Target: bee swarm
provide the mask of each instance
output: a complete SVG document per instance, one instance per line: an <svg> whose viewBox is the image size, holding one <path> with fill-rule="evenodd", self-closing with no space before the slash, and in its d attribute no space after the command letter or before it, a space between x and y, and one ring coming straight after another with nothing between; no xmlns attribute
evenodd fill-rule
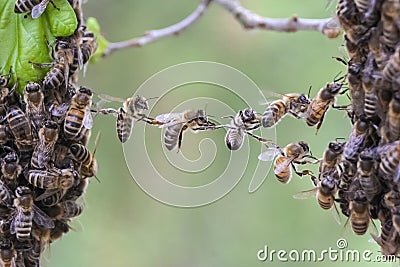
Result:
<svg viewBox="0 0 400 267"><path fill-rule="evenodd" d="M342 164L343 170L340 176L338 199L342 213L348 217L356 234L364 234L367 230L370 219L379 219L381 223L381 232L379 236L372 235L381 248L381 252L386 255L400 255L400 190L399 186L400 172L399 164L400 160L400 44L400 0L378 0L374 1L362 0L339 0L337 7L337 17L345 32L344 38L347 51L350 59L347 63L348 70L347 80L352 103L352 118L353 130L348 139L343 152Z"/></svg>
<svg viewBox="0 0 400 267"><path fill-rule="evenodd" d="M88 178L96 175L97 169L96 160L86 147L90 137L91 121L86 116L90 111L92 92L84 87L77 88L77 69L87 63L97 48L97 44L93 33L86 29L81 14L80 1L69 1L75 11L78 21L78 26L73 35L66 37L58 37L52 47L53 62L49 64L33 64L37 67L51 67L43 81L31 82L26 85L23 97L7 88L11 75L0 75L1 103L2 119L0 123L1 166L0 195L0 266L40 266L40 255L48 245L69 231L69 224L72 218L80 215L83 211L82 198L88 184Z"/></svg>

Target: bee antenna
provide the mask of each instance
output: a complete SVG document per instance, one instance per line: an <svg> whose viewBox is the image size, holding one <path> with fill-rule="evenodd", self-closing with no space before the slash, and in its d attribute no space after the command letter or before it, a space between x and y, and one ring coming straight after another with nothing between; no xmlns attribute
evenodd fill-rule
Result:
<svg viewBox="0 0 400 267"><path fill-rule="evenodd" d="M311 84L308 91L307 97L310 98L310 94L312 86Z"/></svg>
<svg viewBox="0 0 400 267"><path fill-rule="evenodd" d="M150 100L160 98L157 96L153 97L151 97L146 99L146 100Z"/></svg>
<svg viewBox="0 0 400 267"><path fill-rule="evenodd" d="M94 145L94 149L93 152L92 157L94 157L96 152L97 148L101 133L101 131L99 131L96 137ZM96 178L97 180L97 177Z"/></svg>
<svg viewBox="0 0 400 267"><path fill-rule="evenodd" d="M96 175L94 176L96 180L100 183L102 182L100 180Z"/></svg>

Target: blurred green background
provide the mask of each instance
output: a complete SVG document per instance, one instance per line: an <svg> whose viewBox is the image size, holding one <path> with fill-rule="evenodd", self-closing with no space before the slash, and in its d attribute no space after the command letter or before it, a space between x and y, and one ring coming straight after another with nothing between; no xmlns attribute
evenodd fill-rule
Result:
<svg viewBox="0 0 400 267"><path fill-rule="evenodd" d="M289 185L282 185L270 173L262 187L252 195L247 192L252 170L247 171L238 185L226 196L220 200L204 207L188 209L172 207L156 201L141 190L131 177L125 163L122 147L115 134L115 118L98 116L95 122L94 136L101 129L101 139L96 154L99 165L98 177L101 181L92 180L85 197L86 210L73 224L74 230L51 246L47 266L121 266L162 267L177 266L193 267L200 266L251 266L274 265L285 266L291 263L258 262L256 253L266 245L271 249L299 250L308 249L322 250L331 247L336 250L336 240L344 237L348 242L348 249L371 250L377 256L379 247L369 241L369 234L361 237L354 235L342 216L342 225L336 223L331 213L321 209L313 198L308 200L296 200L291 197L296 193L313 187L307 178L301 179L295 176ZM261 31L245 31L226 11L212 3L200 21L178 36L166 38L142 47L119 51L97 63L89 66L86 77L80 77L80 83L94 89L97 94L103 93L123 98L130 97L145 80L162 69L180 63L197 60L215 61L229 65L247 74L261 88L281 93L292 92L307 92L310 85L313 89L311 97L327 82L331 81L338 72L345 70L344 66L332 59L332 56L343 56L342 37L331 40L316 32L281 33ZM158 0L138 1L122 0L118 1L90 0L84 6L85 17L95 16L100 22L103 34L109 41L118 41L142 35L145 31L165 27L181 20L195 9L199 1ZM294 141L304 140L308 142L314 155L320 158L328 142L338 137L347 137L351 127L343 111L330 110L318 135L303 122L288 117L277 126L277 143L282 146ZM308 0L301 1L287 0L276 1L258 0L242 2L244 6L262 15L272 17L289 17L294 14L306 18L322 18L332 16L335 8L326 9L326 1ZM203 135L214 139L220 153L227 153L223 140L224 132L212 134L185 135L188 140L200 140ZM327 261L322 265L365 266L365 262L338 263ZM197 153L197 144L192 148L183 141L184 153ZM226 163L216 161L212 167L215 173L223 169ZM173 98L166 105L175 106L190 97L185 95L186 99ZM238 99L224 99L239 108L245 108ZM316 266L322 263L292 263L297 266ZM180 177L173 177L181 180L190 179L189 174L183 172ZM252 155L250 165L255 165L258 155ZM256 141L250 140L251 146L260 147ZM349 102L345 96L339 102L345 104ZM261 112L266 106L253 107ZM149 149L161 150L159 146L153 146ZM209 90L209 98L214 97L213 92ZM210 176L206 176L205 182L210 181ZM229 114L214 114L220 116Z"/></svg>

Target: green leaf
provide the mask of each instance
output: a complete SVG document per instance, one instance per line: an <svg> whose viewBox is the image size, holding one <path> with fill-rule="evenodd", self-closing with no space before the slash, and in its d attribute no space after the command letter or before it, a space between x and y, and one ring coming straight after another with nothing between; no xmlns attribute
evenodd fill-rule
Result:
<svg viewBox="0 0 400 267"><path fill-rule="evenodd" d="M99 61L102 57L103 53L108 46L109 42L109 41L105 39L103 35L101 33L100 26L98 22L95 18L91 17L90 16L87 20L86 25L88 29L94 33L96 37L96 41L98 45L98 47L96 51L92 56L90 60L92 61L90 62L95 62Z"/></svg>
<svg viewBox="0 0 400 267"><path fill-rule="evenodd" d="M77 24L75 13L69 4L67 0L53 1L60 10L56 9L49 3L44 13L38 19L33 19L30 15L14 13L15 0L0 0L0 38L1 42L0 57L0 75L7 75L11 67L12 69L12 77L8 87L12 87L16 81L18 85L17 91L22 93L25 86L29 81L38 81L43 79L49 68L38 68L33 66L30 62L39 63L48 63L52 62L50 55L50 48L48 42L53 43L55 36L66 36L70 35L75 31Z"/></svg>

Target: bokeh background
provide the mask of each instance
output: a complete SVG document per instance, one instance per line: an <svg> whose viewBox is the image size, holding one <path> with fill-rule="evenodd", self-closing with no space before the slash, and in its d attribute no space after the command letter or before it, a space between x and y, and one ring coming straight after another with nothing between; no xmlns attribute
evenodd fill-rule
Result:
<svg viewBox="0 0 400 267"><path fill-rule="evenodd" d="M125 163L122 146L117 139L115 131L115 118L98 115L95 120L94 135L101 130L101 136L96 155L99 165L98 178L102 183L92 180L85 196L86 210L73 224L74 230L52 245L48 257L48 266L139 266L144 267L251 266L274 265L285 266L291 263L258 261L256 253L266 245L271 249L299 250L308 249L322 250L331 247L335 249L338 238L346 238L349 249L370 250L377 256L379 247L370 241L370 234L360 237L353 234L343 215L341 226L334 219L330 211L325 211L320 208L314 198L307 200L295 200L292 196L298 192L313 187L308 178L299 179L296 175L288 185L281 185L270 172L261 188L253 194L248 193L252 164L257 161L257 155L252 155L249 169L235 188L221 200L203 207L188 209L172 207L156 201L141 190L132 178ZM204 16L194 25L180 35L163 39L140 48L133 48L119 51L88 67L87 77L80 77L80 83L92 88L98 94L107 94L123 98L131 97L140 85L153 74L175 64L198 60L214 61L229 65L243 72L256 82L260 88L280 93L293 92L306 93L312 85L311 97L315 95L318 89L334 78L340 71L344 72L346 68L331 57L344 55L341 37L331 40L316 32L281 33L261 31L246 31L225 10L212 3ZM195 9L199 1L159 0L138 1L122 0L118 1L90 0L84 6L85 17L95 16L100 22L104 36L111 41L118 41L142 35L147 30L162 28L180 21ZM318 134L303 122L288 117L279 124L276 130L277 143L282 146L294 141L304 140L308 142L315 156L320 157L330 140L349 136L350 124L343 111L330 110ZM307 18L322 18L332 16L335 8L326 9L327 1L307 0L302 1L242 0L244 6L262 15L272 17L289 17L295 14ZM183 153L198 153L197 142L205 136L215 139L218 153L228 153L223 140L224 132L212 134L185 135L189 141L183 144ZM192 96L177 92L174 97L166 98L165 107L175 106ZM368 263L338 263L327 261L323 263L292 263L297 266L323 265L364 266ZM227 94L224 100L241 109L244 104ZM226 162L215 161L212 167L215 173L224 168ZM208 175L203 177L197 176L195 183L209 182L213 177ZM183 172L175 178L181 182L191 178L189 173ZM206 92L208 97L215 97L222 92L211 89ZM339 99L339 104L346 104L350 101L344 96ZM260 147L259 143L250 139L250 146ZM150 149L156 152L162 148L154 144ZM266 106L252 107L261 112ZM159 133L156 142L160 142L160 131L155 128ZM214 114L221 116L229 114Z"/></svg>

